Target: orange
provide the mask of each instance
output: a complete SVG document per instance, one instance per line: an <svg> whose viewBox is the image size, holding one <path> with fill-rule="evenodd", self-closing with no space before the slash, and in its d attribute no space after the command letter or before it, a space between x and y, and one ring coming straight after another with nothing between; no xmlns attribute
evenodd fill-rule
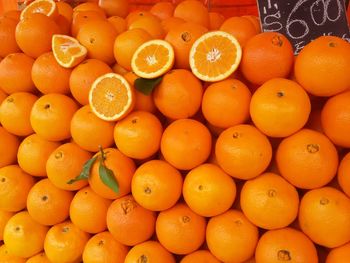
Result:
<svg viewBox="0 0 350 263"><path fill-rule="evenodd" d="M116 30L118 35L125 31L126 31L127 27L126 20L124 18L117 16L112 16L108 18L108 21L113 25Z"/></svg>
<svg viewBox="0 0 350 263"><path fill-rule="evenodd" d="M190 69L189 56L191 48L196 40L209 30L201 25L194 23L189 22L185 23L181 23L175 26L169 30L164 39L173 46L175 54L175 68Z"/></svg>
<svg viewBox="0 0 350 263"><path fill-rule="evenodd" d="M338 167L338 174L337 176L338 182L340 186L344 193L348 195L350 198L350 182L349 178L350 166L350 153L347 153L343 158L340 163Z"/></svg>
<svg viewBox="0 0 350 263"><path fill-rule="evenodd" d="M206 223L205 218L193 212L187 205L180 203L169 209L159 213L156 224L156 232L158 240L166 249L172 253L182 255L191 253L198 249L203 243L205 239L205 235Z"/></svg>
<svg viewBox="0 0 350 263"><path fill-rule="evenodd" d="M44 177L46 176L46 163L50 155L61 143L48 141L44 139L37 134L32 134L24 139L21 143L18 150L17 157L19 166L27 173L33 176Z"/></svg>
<svg viewBox="0 0 350 263"><path fill-rule="evenodd" d="M0 168L0 209L4 211L11 212L17 212L25 208L26 204L27 196L31 188L34 184L34 180L33 177L26 173L17 165L11 165Z"/></svg>
<svg viewBox="0 0 350 263"><path fill-rule="evenodd" d="M141 17L129 24L128 27L129 30L138 28L144 30L150 34L152 38L157 39L163 39L165 34L159 18L155 16L151 15L147 16Z"/></svg>
<svg viewBox="0 0 350 263"><path fill-rule="evenodd" d="M50 53L45 53L39 56L35 61L32 68L32 79L36 87L41 93L46 94L52 93L69 94L69 80L72 69L64 68L59 64L58 64L53 53L49 52Z"/></svg>
<svg viewBox="0 0 350 263"><path fill-rule="evenodd" d="M28 18L34 14L39 13L43 14L49 17L54 18L58 16L58 8L54 0L35 0L26 6L22 11L20 17L21 20Z"/></svg>
<svg viewBox="0 0 350 263"><path fill-rule="evenodd" d="M220 261L215 257L207 250L198 250L194 252L189 254L182 258L183 259L179 262L182 263L195 263L199 262L208 263L220 263Z"/></svg>
<svg viewBox="0 0 350 263"><path fill-rule="evenodd" d="M136 75L143 78L152 79L161 76L167 72L173 67L174 61L174 51L171 45L167 41L157 39L148 41L141 45L135 52L132 58L131 64L132 70Z"/></svg>
<svg viewBox="0 0 350 263"><path fill-rule="evenodd" d="M319 262L317 253L315 245L312 242L305 234L292 228L283 228L281 229L268 231L263 234L258 243L256 250L255 258L257 263L277 263L289 261L291 262L310 263L315 263Z"/></svg>
<svg viewBox="0 0 350 263"><path fill-rule="evenodd" d="M153 235L155 226L156 218L156 213L152 211L146 209L137 204L133 197L131 195L127 195L114 201L110 206L107 213L107 223L108 229L116 240L121 243L128 246L133 246L145 241L149 239Z"/></svg>
<svg viewBox="0 0 350 263"><path fill-rule="evenodd" d="M0 87L0 106L2 102L7 98L8 94L6 94Z"/></svg>
<svg viewBox="0 0 350 263"><path fill-rule="evenodd" d="M310 94L318 96L333 96L350 88L350 77L348 73L350 66L350 43L338 37L332 36L321 36L308 44L304 47L297 57L295 62L294 71L296 79Z"/></svg>
<svg viewBox="0 0 350 263"><path fill-rule="evenodd" d="M69 97L61 94L48 94L41 97L37 100L33 106L31 113L30 120L33 130L40 136L47 140L54 141L59 141L70 138L70 123L72 118L78 107L75 101Z"/></svg>
<svg viewBox="0 0 350 263"><path fill-rule="evenodd" d="M215 154L219 165L223 170L234 178L247 180L255 177L264 172L270 163L272 156L272 148L268 138L252 125L243 124L231 127L223 131L218 138L215 147Z"/></svg>
<svg viewBox="0 0 350 263"><path fill-rule="evenodd" d="M128 252L128 248L115 240L112 235L108 232L101 232L90 238L86 245L84 249L82 260L86 263L124 263L124 260Z"/></svg>
<svg viewBox="0 0 350 263"><path fill-rule="evenodd" d="M71 30L71 24L63 15L59 14L57 18L55 20L56 23L60 29L60 33L63 34L70 34Z"/></svg>
<svg viewBox="0 0 350 263"><path fill-rule="evenodd" d="M0 87L5 93L10 94L17 92L31 92L35 91L35 87L33 82L31 78L31 72L34 61L32 58L22 53L15 53L7 56L1 60L0 65Z"/></svg>
<svg viewBox="0 0 350 263"><path fill-rule="evenodd" d="M254 84L261 85L273 78L287 78L292 70L294 59L293 48L289 40L282 34L275 32L264 32L253 37L248 41L244 47L240 68L243 75L247 80Z"/></svg>
<svg viewBox="0 0 350 263"><path fill-rule="evenodd" d="M194 74L197 77L202 80L211 82L223 80L230 76L238 67L242 56L242 49L236 38L230 34L222 31L213 31L203 35L196 40L190 50L189 59L191 69Z"/></svg>
<svg viewBox="0 0 350 263"><path fill-rule="evenodd" d="M53 54L55 58L59 65L66 68L71 68L77 65L82 62L87 54L87 49L82 45L74 38L69 36L64 35L54 34L52 40L52 46Z"/></svg>
<svg viewBox="0 0 350 263"><path fill-rule="evenodd" d="M115 143L117 147L122 153L131 158L138 159L145 159L152 156L154 154L159 150L163 129L161 123L157 117L151 113L144 111L134 111L126 117L118 122L115 126L114 131L114 137Z"/></svg>
<svg viewBox="0 0 350 263"><path fill-rule="evenodd" d="M84 11L74 12L73 17L71 28L71 35L74 37L76 37L81 27L85 25L88 22L92 21L101 20L105 21L105 15L93 10L88 10Z"/></svg>
<svg viewBox="0 0 350 263"><path fill-rule="evenodd" d="M350 96L350 91L345 92L328 99L321 112L321 119L322 127L324 132L331 140L335 144L342 147L349 148L350 146L350 140L347 135L350 131L350 121L348 117L350 113L350 104L348 103Z"/></svg>
<svg viewBox="0 0 350 263"><path fill-rule="evenodd" d="M242 212L235 210L230 210L222 214L211 218L210 217L206 231L206 238L208 247L211 253L221 261L226 262L243 262L251 258L254 254L255 248L258 241L258 228L249 221Z"/></svg>
<svg viewBox="0 0 350 263"><path fill-rule="evenodd" d="M236 186L234 180L220 168L214 164L207 163L198 166L190 171L185 178L183 188L183 195L187 204L193 211L202 216L209 217L215 216L225 212L232 206L236 196Z"/></svg>
<svg viewBox="0 0 350 263"><path fill-rule="evenodd" d="M16 42L15 36L15 32L17 23L18 22L13 19L4 17L0 17L0 40L1 44L0 51L0 55L1 57L5 57L10 54L20 52L20 50Z"/></svg>
<svg viewBox="0 0 350 263"><path fill-rule="evenodd" d="M104 162L106 167L112 170L113 174L115 178L118 183L119 189L118 193L115 192L103 183L100 178L99 171L100 162L101 156L99 152L94 157L98 156L98 158L94 163L91 169L89 180L90 187L99 195L104 198L111 199L115 199L121 197L130 193L131 189L131 181L134 173L136 169L135 165L132 159L128 157L123 154L118 150L114 148L109 148L105 149L104 148L105 158Z"/></svg>
<svg viewBox="0 0 350 263"><path fill-rule="evenodd" d="M28 195L27 200L27 209L32 218L39 223L45 225L52 225L60 223L67 219L69 215L69 207L71 202L73 198L73 193L57 188L51 183L49 179L43 179L35 184L31 189Z"/></svg>
<svg viewBox="0 0 350 263"><path fill-rule="evenodd" d="M207 28L209 27L209 13L207 7L200 1L190 0L187 0L180 2L176 7L174 11L174 17L182 18L183 19L188 22L191 22L199 24Z"/></svg>
<svg viewBox="0 0 350 263"><path fill-rule="evenodd" d="M169 118L174 119L179 119L188 118L194 116L201 106L201 102L203 93L203 88L201 83L190 71L182 69L175 69L165 74L160 84L154 89L153 94L154 102L156 106L162 114Z"/></svg>
<svg viewBox="0 0 350 263"><path fill-rule="evenodd" d="M132 57L137 48L144 43L152 39L151 35L145 30L138 28L134 28L136 29L131 29L124 32L118 35L115 40L114 45L114 56L118 64L128 70L131 70L131 63Z"/></svg>
<svg viewBox="0 0 350 263"><path fill-rule="evenodd" d="M26 263L50 263L50 262L47 257L45 253L43 252L40 253L36 255L31 257L32 258L27 259Z"/></svg>
<svg viewBox="0 0 350 263"><path fill-rule="evenodd" d="M85 105L89 104L89 93L92 83L99 77L104 74L112 72L112 69L105 63L99 60L95 59L88 59L79 64L77 67L75 67L71 73L69 81L70 90L73 96L81 105Z"/></svg>
<svg viewBox="0 0 350 263"><path fill-rule="evenodd" d="M136 10L131 11L125 18L128 26L132 23L140 18L147 16L154 16L148 11L144 10L140 10L136 9Z"/></svg>
<svg viewBox="0 0 350 263"><path fill-rule="evenodd" d="M116 62L112 67L113 72L114 72L125 77L124 75L128 73L133 73L131 72L130 72L118 64Z"/></svg>
<svg viewBox="0 0 350 263"><path fill-rule="evenodd" d="M329 187L324 187L308 191L301 200L299 211L299 223L302 230L315 243L330 248L334 248L345 244L350 241L350 199L339 190Z"/></svg>
<svg viewBox="0 0 350 263"><path fill-rule="evenodd" d="M132 190L132 194L138 204L147 209L154 211L162 211L170 208L175 205L181 196L183 180L180 172L163 160L151 160L144 163L138 167L133 176L131 190Z"/></svg>
<svg viewBox="0 0 350 263"><path fill-rule="evenodd" d="M217 127L224 128L228 128L232 126L246 122L249 118L249 106L251 98L251 93L247 86L242 82L236 79L227 79L212 84L207 87L203 95L202 106L202 112L206 120L211 124Z"/></svg>
<svg viewBox="0 0 350 263"><path fill-rule="evenodd" d="M97 152L100 146L104 148L110 147L113 143L113 135L114 123L105 121L95 116L88 105L86 105L79 109L74 115L71 121L71 131L72 137L75 143L85 150L93 152Z"/></svg>
<svg viewBox="0 0 350 263"><path fill-rule="evenodd" d="M151 241L151 240L136 245L130 249L125 259L125 263L144 262L149 262L170 263L175 263L175 260L172 254L156 241Z"/></svg>
<svg viewBox="0 0 350 263"><path fill-rule="evenodd" d="M83 2L83 1L77 5L73 10L73 15L74 15L80 12L91 11L93 11L99 13L101 16L106 17L106 15L104 11L97 3L97 1L93 2L94 1L89 1Z"/></svg>
<svg viewBox="0 0 350 263"><path fill-rule="evenodd" d="M61 15L71 24L73 16L73 9L71 5L66 2L60 1L58 2L56 2L56 7L57 5L59 15Z"/></svg>
<svg viewBox="0 0 350 263"><path fill-rule="evenodd" d="M87 50L87 54L89 58L98 59L108 64L112 64L115 60L113 53L114 40L117 36L117 32L113 25L106 20L93 20L85 23L79 30L77 35L77 39Z"/></svg>
<svg viewBox="0 0 350 263"><path fill-rule="evenodd" d="M148 95L146 95L136 89L134 94L135 96L135 105L133 110L136 111L147 111L152 113L156 113L157 109L154 102L152 94ZM129 72L124 75L124 78L128 81L131 86L134 86L134 82L139 77L132 72Z"/></svg>
<svg viewBox="0 0 350 263"><path fill-rule="evenodd" d="M10 218L5 227L4 232L4 242L9 253L15 256L26 258L33 256L38 253L43 249L44 241L46 234L49 228L37 222L30 216L28 212L24 211L16 214Z"/></svg>
<svg viewBox="0 0 350 263"><path fill-rule="evenodd" d="M219 30L221 26L225 20L225 17L221 14L217 12L209 12L209 30Z"/></svg>
<svg viewBox="0 0 350 263"><path fill-rule="evenodd" d="M33 133L33 130L30 123L30 113L33 106L38 97L30 93L24 92L18 92L12 94L5 99L0 106L0 118L1 124L6 130L15 135L22 136L27 136Z"/></svg>
<svg viewBox="0 0 350 263"><path fill-rule="evenodd" d="M123 118L133 109L135 101L133 88L130 85L125 78L118 74L114 73L108 73L101 76L94 81L89 92L89 103L92 110L95 115L101 119L107 121L115 121L119 120Z"/></svg>
<svg viewBox="0 0 350 263"><path fill-rule="evenodd" d="M4 229L8 221L14 214L13 212L9 212L2 210L0 210L0 239L2 242L3 238Z"/></svg>
<svg viewBox="0 0 350 263"><path fill-rule="evenodd" d="M19 138L16 136L10 133L2 127L0 127L0 168L1 168L8 165L16 163L17 159L17 152L20 142Z"/></svg>
<svg viewBox="0 0 350 263"><path fill-rule="evenodd" d="M86 181L79 181L72 184L68 184L67 182L75 178L82 170L83 166L92 156L90 153L84 150L74 143L65 143L60 146L53 151L49 157L46 163L46 168L47 176L53 185L60 189L73 191L78 190L87 185L89 183Z"/></svg>
<svg viewBox="0 0 350 263"><path fill-rule="evenodd" d="M248 19L244 17L234 16L227 19L221 24L220 29L222 31L229 33L235 37L238 41L242 47L245 47L249 39L250 39L258 33L253 23Z"/></svg>
<svg viewBox="0 0 350 263"><path fill-rule="evenodd" d="M98 233L104 231L107 227L106 222L106 218L107 210L112 201L101 197L92 191L90 187L85 187L76 193L70 205L69 215L72 222L78 227L82 230L89 233Z"/></svg>
<svg viewBox="0 0 350 263"><path fill-rule="evenodd" d="M205 162L209 157L211 149L211 135L208 129L201 122L191 119L181 119L173 122L164 130L161 142L161 152L163 155L165 160L178 169L185 170L189 170Z"/></svg>
<svg viewBox="0 0 350 263"><path fill-rule="evenodd" d="M5 244L1 245L0 246L0 260L5 263L25 263L26 261L26 259L21 257L15 256L9 253L8 249L6 248Z"/></svg>
<svg viewBox="0 0 350 263"><path fill-rule="evenodd" d="M39 13L35 13L29 17L24 19L19 22L16 28L15 37L18 45L23 52L28 55L34 58L38 57L42 54L51 51L51 40L53 35L60 33L60 29L54 20L44 15Z"/></svg>
<svg viewBox="0 0 350 263"><path fill-rule="evenodd" d="M280 78L275 78L266 82L255 91L250 102L250 115L256 127L260 129L265 135L272 137L286 137L291 135L301 129L308 121L311 110L311 103L308 95L300 85L291 80Z"/></svg>
<svg viewBox="0 0 350 263"><path fill-rule="evenodd" d="M20 17L21 11L19 10L9 10L4 12L3 12L2 16L6 18L10 18L17 21L17 23L20 19Z"/></svg>
<svg viewBox="0 0 350 263"><path fill-rule="evenodd" d="M282 176L295 186L304 189L311 189L323 186L330 182L336 174L338 163L338 156L336 148L326 136L319 132L307 129L304 129L286 138L280 143L276 152L276 160L278 168Z"/></svg>
<svg viewBox="0 0 350 263"><path fill-rule="evenodd" d="M282 228L291 224L296 218L298 213L299 201L298 193L295 187L289 183L282 177L273 173L265 173L244 183L241 191L240 200L241 209L249 220L258 227L271 230L272 229Z"/></svg>
<svg viewBox="0 0 350 263"><path fill-rule="evenodd" d="M100 0L99 2L99 6L104 10L108 17L109 16L115 16L126 17L129 11L129 2L126 0L120 0L116 1L112 0Z"/></svg>
<svg viewBox="0 0 350 263"><path fill-rule="evenodd" d="M164 1L165 2L158 2L153 5L150 10L150 13L156 16L160 19L163 20L172 17L174 12L175 7L173 3Z"/></svg>
<svg viewBox="0 0 350 263"><path fill-rule="evenodd" d="M185 20L182 19L177 17L170 17L161 21L161 24L166 35L170 30L177 28L180 24L185 23Z"/></svg>
<svg viewBox="0 0 350 263"><path fill-rule="evenodd" d="M350 251L350 243L348 243L344 245L333 249L331 250L330 251L327 257L326 262L327 263L340 263L344 261L344 259L348 258Z"/></svg>
<svg viewBox="0 0 350 263"><path fill-rule="evenodd" d="M254 26L257 32L257 33L261 33L261 25L259 17L255 15L243 15L245 16L241 16L248 19Z"/></svg>
<svg viewBox="0 0 350 263"><path fill-rule="evenodd" d="M77 262L81 262L82 255L85 245L89 239L89 235L85 232L79 229L79 228L69 221L64 222L53 226L47 233L44 244L44 248L48 259L53 263L62 263Z"/></svg>

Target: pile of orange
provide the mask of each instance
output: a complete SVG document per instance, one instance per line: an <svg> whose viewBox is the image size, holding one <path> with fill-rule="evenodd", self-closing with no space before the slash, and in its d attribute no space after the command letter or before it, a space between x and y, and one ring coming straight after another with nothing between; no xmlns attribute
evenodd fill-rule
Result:
<svg viewBox="0 0 350 263"><path fill-rule="evenodd" d="M149 10L129 11L127 0L110 0L90 1L73 7L67 3L50 0L35 0L22 11L7 11L0 20L0 263L91 262L161 263L176 262L188 263L215 262L235 263L316 262L339 263L350 261L350 44L338 37L324 36L312 41L296 56L287 37L275 32L260 33L259 18L252 16L228 17L210 11L198 0L185 0L176 5L171 2L159 2Z"/></svg>

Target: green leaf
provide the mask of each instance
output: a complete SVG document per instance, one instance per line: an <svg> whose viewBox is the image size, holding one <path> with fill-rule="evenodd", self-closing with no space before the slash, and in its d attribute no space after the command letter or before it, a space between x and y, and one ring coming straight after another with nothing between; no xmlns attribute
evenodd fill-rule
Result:
<svg viewBox="0 0 350 263"><path fill-rule="evenodd" d="M152 79L138 78L137 78L134 83L135 88L142 93L146 95L150 95L155 87L161 83L163 77L162 76L160 77Z"/></svg>
<svg viewBox="0 0 350 263"><path fill-rule="evenodd" d="M99 174L100 178L104 184L110 188L116 193L118 194L119 192L119 186L117 181L112 170L108 168L101 162L100 161L99 170Z"/></svg>
<svg viewBox="0 0 350 263"><path fill-rule="evenodd" d="M76 177L75 178L68 181L67 184L72 184L78 181L83 180L87 180L89 177L90 171L92 166L96 160L98 156L95 156L87 161L83 166L81 173Z"/></svg>

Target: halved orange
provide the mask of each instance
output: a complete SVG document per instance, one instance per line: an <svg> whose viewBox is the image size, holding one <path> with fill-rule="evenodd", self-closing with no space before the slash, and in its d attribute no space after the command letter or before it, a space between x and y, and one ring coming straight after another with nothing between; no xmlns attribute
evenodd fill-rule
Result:
<svg viewBox="0 0 350 263"><path fill-rule="evenodd" d="M58 63L63 67L67 68L71 68L77 65L84 60L87 54L87 50L84 46L79 43L77 39L66 35L55 34L52 38L52 50L55 58Z"/></svg>
<svg viewBox="0 0 350 263"><path fill-rule="evenodd" d="M22 10L20 17L20 20L26 18L35 13L41 13L49 17L57 17L58 15L58 9L56 4L54 0L36 0L32 2Z"/></svg>
<svg viewBox="0 0 350 263"><path fill-rule="evenodd" d="M211 82L223 80L228 77L238 68L242 55L242 50L240 44L234 36L228 33L221 31L213 31L203 35L195 41L190 51L189 60L193 74L202 80Z"/></svg>
<svg viewBox="0 0 350 263"><path fill-rule="evenodd" d="M127 115L134 107L134 93L131 87L126 79L120 75L115 73L108 73L101 76L94 81L91 87L89 94L89 103L92 110L100 119L107 121L116 121L121 119Z"/></svg>
<svg viewBox="0 0 350 263"><path fill-rule="evenodd" d="M131 65L133 72L140 77L150 79L158 77L164 74L172 68L174 63L174 51L172 46L167 42L163 40L156 39L148 41L141 45L135 52L132 58Z"/></svg>

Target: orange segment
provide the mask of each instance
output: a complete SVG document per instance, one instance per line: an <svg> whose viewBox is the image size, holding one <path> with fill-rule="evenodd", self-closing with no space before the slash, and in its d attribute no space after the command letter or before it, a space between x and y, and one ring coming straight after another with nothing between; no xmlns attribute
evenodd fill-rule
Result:
<svg viewBox="0 0 350 263"><path fill-rule="evenodd" d="M206 81L219 81L224 79L231 75L238 67L242 56L242 50L236 38L232 36L232 35L222 31L215 31L204 34L196 40L191 49L190 54L190 66L194 74L200 79Z"/></svg>
<svg viewBox="0 0 350 263"><path fill-rule="evenodd" d="M96 79L92 85L89 95L89 100L90 106L93 112L100 118L107 121L115 121L120 119L127 115L132 109L134 105L134 95L132 90L129 84L125 78L118 74L114 73L108 73Z"/></svg>
<svg viewBox="0 0 350 263"><path fill-rule="evenodd" d="M131 66L134 73L139 76L145 78L149 79L158 77L162 75L171 69L174 63L174 51L172 46L167 42L163 40L150 40L141 45L135 52L132 58Z"/></svg>
<svg viewBox="0 0 350 263"><path fill-rule="evenodd" d="M36 0L31 3L22 11L20 16L20 20L26 18L35 13L41 13L49 17L54 17L58 16L58 9L54 0Z"/></svg>
<svg viewBox="0 0 350 263"><path fill-rule="evenodd" d="M78 42L75 38L65 35L54 34L52 38L52 48L54 56L57 62L63 67L67 68L71 68L77 65L84 60L87 54L87 49Z"/></svg>

